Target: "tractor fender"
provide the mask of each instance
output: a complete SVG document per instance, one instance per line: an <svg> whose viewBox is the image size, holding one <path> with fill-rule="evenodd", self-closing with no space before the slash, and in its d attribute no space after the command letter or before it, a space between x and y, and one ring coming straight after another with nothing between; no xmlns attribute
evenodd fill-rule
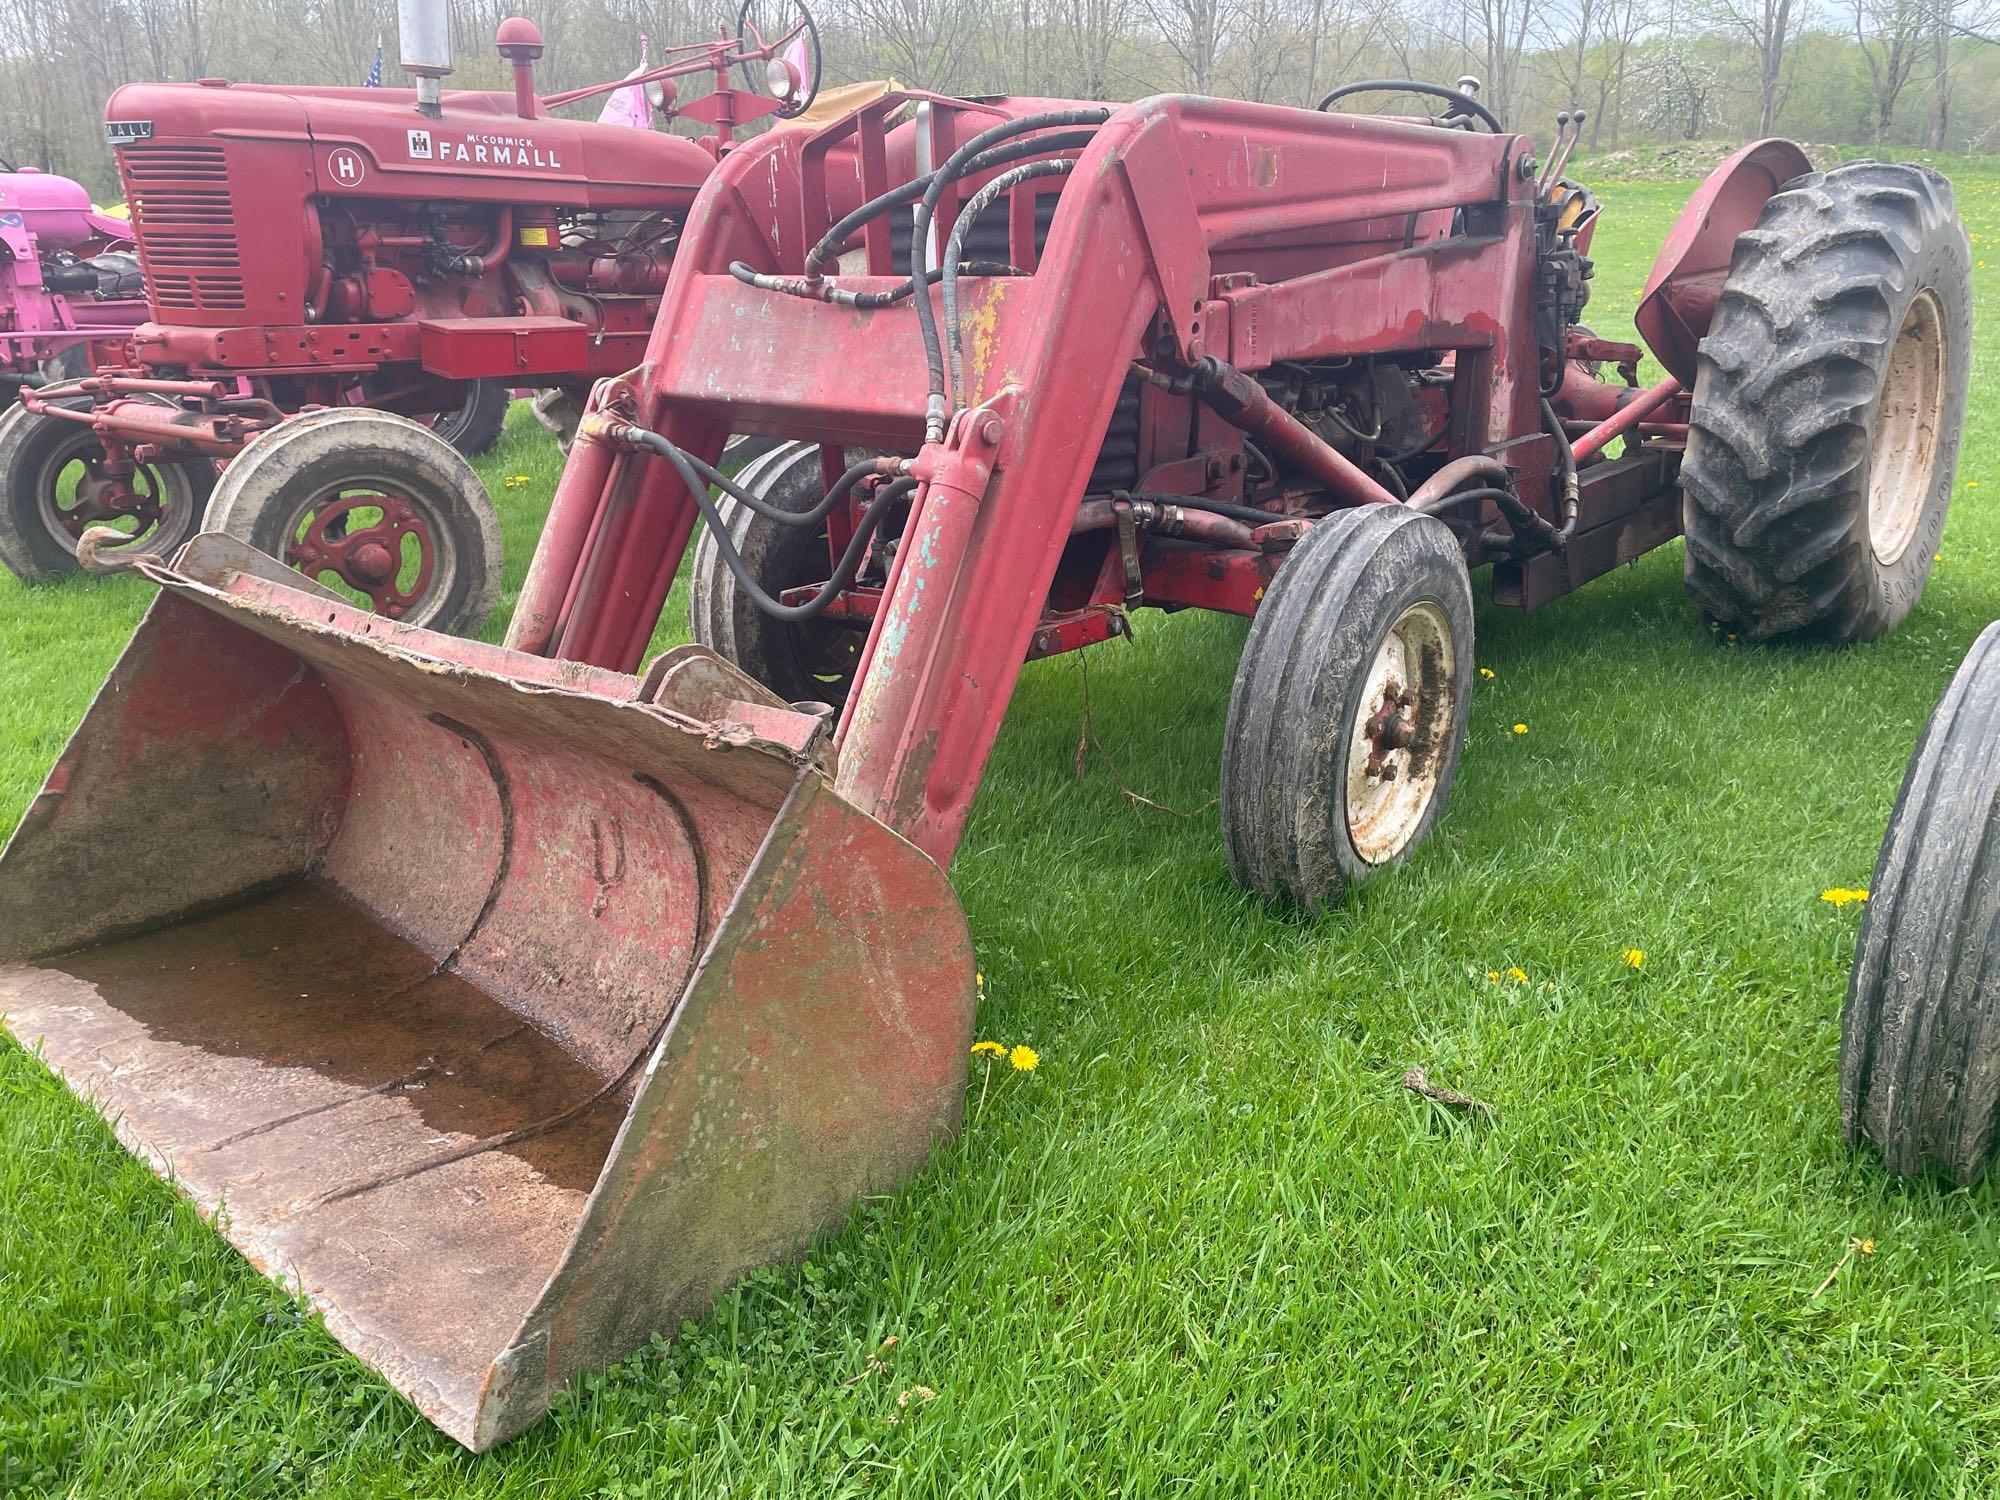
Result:
<svg viewBox="0 0 2000 1500"><path fill-rule="evenodd" d="M1651 268L1633 321L1656 358L1684 387L1693 387L1697 348L1712 320L1720 292L1729 272L1737 236L1755 223L1765 204L1785 183L1813 169L1803 150L1789 140L1768 137L1741 148L1710 173L1680 212Z"/></svg>

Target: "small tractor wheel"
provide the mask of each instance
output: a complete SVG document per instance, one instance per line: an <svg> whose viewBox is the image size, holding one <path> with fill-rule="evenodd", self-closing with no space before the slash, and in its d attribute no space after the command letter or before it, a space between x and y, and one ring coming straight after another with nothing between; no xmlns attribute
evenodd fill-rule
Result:
<svg viewBox="0 0 2000 1500"><path fill-rule="evenodd" d="M797 622L778 621L760 610L724 564L712 535L705 530L695 548L689 599L691 636L791 701L842 705L851 689L867 633L861 626L822 619ZM791 587L823 582L831 572L827 527L790 527L758 515L724 495L717 505L734 547L761 588L773 596ZM791 511L808 511L825 494L819 447L810 443L786 442L748 463L734 476L736 483L776 507Z"/></svg>
<svg viewBox="0 0 2000 1500"><path fill-rule="evenodd" d="M1349 885L1400 859L1424 837L1443 810L1465 737L1471 697L1473 614L1469 579L1460 548L1444 522L1385 504L1337 513L1315 525L1292 551L1272 582L1251 627L1236 675L1227 718L1220 781L1221 828L1232 877L1268 898L1285 897L1311 910L1336 904Z"/></svg>
<svg viewBox="0 0 2000 1500"><path fill-rule="evenodd" d="M455 410L440 414L432 426L433 430L462 454L474 458L492 447L504 429L512 399L511 389L501 381L483 380L469 384L464 403Z"/></svg>
<svg viewBox="0 0 2000 1500"><path fill-rule="evenodd" d="M1700 353L1682 481L1686 590L1710 617L1756 639L1805 634L1846 642L1880 637L1905 618L1928 578L1949 503L1966 407L1971 329L1969 243L1946 178L1916 165L1858 163L1794 179L1770 199L1753 228L1742 234Z"/></svg>
<svg viewBox="0 0 2000 1500"><path fill-rule="evenodd" d="M204 457L156 461L140 466L128 483L114 480L97 471L104 454L100 441L89 425L15 405L0 415L0 561L25 582L45 581L79 571L76 547L87 526L104 524L129 533L133 540L115 549L116 556L167 556L191 535L215 484L214 466ZM89 408L88 397L62 403L74 409Z"/></svg>
<svg viewBox="0 0 2000 1500"><path fill-rule="evenodd" d="M80 342L47 357L40 363L40 372L45 382L54 383L88 377L92 372L87 342Z"/></svg>
<svg viewBox="0 0 2000 1500"><path fill-rule="evenodd" d="M1894 1174L1916 1174L1938 1166L1964 1184L1982 1173L1992 1153L2000 1098L2000 823L2000 623L1982 632L1933 712L1911 759L1882 844L1857 945L1842 1022L1840 1093L1844 1127L1850 1144L1870 1140Z"/></svg>
<svg viewBox="0 0 2000 1500"><path fill-rule="evenodd" d="M502 581L502 547L499 523L490 499L469 463L435 432L405 417L361 408L333 408L292 418L256 438L228 466L208 509L206 528L227 532L381 615L434 630L460 634L476 629L490 612Z"/></svg>
<svg viewBox="0 0 2000 1500"><path fill-rule="evenodd" d="M531 404L536 419L555 440L560 452L567 455L573 445L583 413L583 402L564 389L551 387L537 392Z"/></svg>

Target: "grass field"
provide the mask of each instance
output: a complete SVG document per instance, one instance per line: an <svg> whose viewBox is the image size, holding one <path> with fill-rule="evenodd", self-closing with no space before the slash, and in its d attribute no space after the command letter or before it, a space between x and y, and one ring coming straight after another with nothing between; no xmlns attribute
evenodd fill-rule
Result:
<svg viewBox="0 0 2000 1500"><path fill-rule="evenodd" d="M1913 737L1968 642L2000 609L2000 358L1979 350L1958 495L1928 594L1892 639L1852 651L1746 647L1709 634L1681 594L1678 544L1531 618L1482 606L1472 731L1451 809L1431 843L1340 912L1311 922L1259 905L1228 882L1210 801L1240 622L1142 618L1138 640L1089 653L1091 720L1110 757L1073 776L1083 678L1075 658L1028 668L955 868L986 976L980 1035L1039 1050L1035 1072L1008 1075L915 1184L863 1207L800 1265L758 1274L678 1338L584 1384L528 1437L478 1460L439 1435L248 1267L20 1050L0 1052L0 1487L45 1494L688 1495L1001 1494L1992 1494L2000 1489L2000 1218L1993 1193L1896 1184L1841 1145L1834 1091L1839 1008L1860 908L1821 901L1824 887L1863 886ZM91 580L27 592L0 575L0 829L10 829L146 602L140 584ZM1651 182L1608 188L1593 325L1625 334L1646 263L1690 185ZM508 515L509 585L517 588L558 463L523 410L485 471ZM1492 1125L1458 1124L1397 1086L1410 1064L1494 1104ZM2000 231L2000 174L1960 174L1976 260ZM1993 315L2000 273L1979 261L1980 320Z"/></svg>

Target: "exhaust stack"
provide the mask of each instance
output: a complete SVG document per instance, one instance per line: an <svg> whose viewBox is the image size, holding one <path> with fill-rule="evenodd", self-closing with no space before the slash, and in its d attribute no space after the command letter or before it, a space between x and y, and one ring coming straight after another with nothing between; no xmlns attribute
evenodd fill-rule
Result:
<svg viewBox="0 0 2000 1500"><path fill-rule="evenodd" d="M450 24L446 0L398 0L400 66L416 78L419 112L434 119L441 115L441 80L453 72Z"/></svg>

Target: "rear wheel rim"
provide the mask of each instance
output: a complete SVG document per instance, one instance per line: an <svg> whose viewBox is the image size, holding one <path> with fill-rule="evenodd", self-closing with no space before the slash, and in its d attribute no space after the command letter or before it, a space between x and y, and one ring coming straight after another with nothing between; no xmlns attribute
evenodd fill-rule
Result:
<svg viewBox="0 0 2000 1500"><path fill-rule="evenodd" d="M1423 600L1404 609L1383 637L1369 665L1348 748L1345 799L1346 826L1355 851L1363 861L1374 866L1395 859L1415 841L1437 796L1457 704L1456 651L1449 620L1439 604Z"/></svg>
<svg viewBox="0 0 2000 1500"><path fill-rule="evenodd" d="M1886 567L1897 562L1911 545L1928 502L1943 437L1948 347L1941 304L1934 293L1926 289L1915 298L1891 347L1889 364L1879 404L1868 477L1868 520L1871 548L1878 562Z"/></svg>
<svg viewBox="0 0 2000 1500"><path fill-rule="evenodd" d="M196 504L191 481L178 465L139 465L128 483L121 483L101 473L103 450L94 432L78 423L76 430L51 452L36 474L37 511L49 536L73 556L84 531L92 525L107 525L127 533L110 551L153 550L156 539L186 534Z"/></svg>
<svg viewBox="0 0 2000 1500"><path fill-rule="evenodd" d="M279 528L285 562L316 581L384 617L420 624L437 617L455 586L459 571L459 550L448 524L436 508L402 486L384 479L356 477L315 492L288 509Z"/></svg>

